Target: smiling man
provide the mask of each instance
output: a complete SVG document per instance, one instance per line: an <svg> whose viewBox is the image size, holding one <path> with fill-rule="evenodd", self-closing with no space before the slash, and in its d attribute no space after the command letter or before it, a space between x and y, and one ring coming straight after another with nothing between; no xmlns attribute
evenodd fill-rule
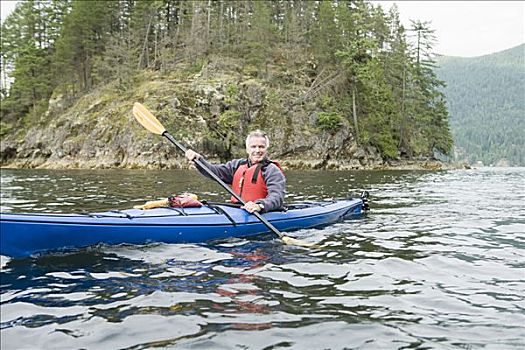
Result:
<svg viewBox="0 0 525 350"><path fill-rule="evenodd" d="M273 211L282 208L284 201L286 179L278 163L272 161L268 159L269 138L264 132L257 130L249 133L246 139L246 150L248 155L248 159L235 159L223 164L215 165L210 163L203 159L201 155L190 149L186 151L185 155L188 160L192 161L199 158L210 170L226 183L231 185L233 190L246 202L245 209L250 212L258 211L261 212ZM208 176L205 171L196 165L197 168L203 175ZM237 201L232 195L231 202L236 203Z"/></svg>

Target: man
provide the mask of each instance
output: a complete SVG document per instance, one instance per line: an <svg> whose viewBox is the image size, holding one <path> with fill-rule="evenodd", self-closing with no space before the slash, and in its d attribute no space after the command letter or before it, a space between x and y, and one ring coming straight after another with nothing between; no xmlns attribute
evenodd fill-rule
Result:
<svg viewBox="0 0 525 350"><path fill-rule="evenodd" d="M248 159L234 159L224 164L216 165L210 163L203 159L201 155L190 149L186 151L185 155L188 160L192 161L199 158L210 170L226 183L231 185L234 192L238 194L246 204L244 208L251 213L256 211L261 212L266 212L280 209L283 206L284 200L286 180L284 175L278 164L269 160L267 156L267 150L269 146L269 139L265 132L258 130L249 133L246 139L246 150L248 154ZM203 175L208 176L205 171L196 165L197 168ZM231 201L235 203L237 200L232 196Z"/></svg>

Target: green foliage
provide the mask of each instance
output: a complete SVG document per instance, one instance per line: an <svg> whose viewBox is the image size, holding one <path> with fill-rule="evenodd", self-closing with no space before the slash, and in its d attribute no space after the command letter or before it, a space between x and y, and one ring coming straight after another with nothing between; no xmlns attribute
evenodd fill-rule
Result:
<svg viewBox="0 0 525 350"><path fill-rule="evenodd" d="M239 92L239 87L235 84L229 84L226 89L228 96L229 97L233 98L237 96Z"/></svg>
<svg viewBox="0 0 525 350"><path fill-rule="evenodd" d="M31 110L35 113L40 112L41 106L47 106L47 102L55 86L54 76L52 70L52 45L60 35L60 29L59 24L65 12L65 4L52 2L26 1L20 3L2 24L2 39L1 43L2 67L2 87L4 87L4 78L8 75L13 81L8 90L3 90L1 108L2 119L7 120L11 123L22 122Z"/></svg>
<svg viewBox="0 0 525 350"><path fill-rule="evenodd" d="M62 76L62 82L67 82L76 81L76 87L80 90L89 90L94 84L94 68L96 60L105 50L105 46L110 36L112 25L112 21L115 17L115 12L118 11L117 2L111 1L91 1L73 0L71 11L64 19L63 30L62 34L58 40L56 46L56 52L54 60L57 71L64 71L68 73Z"/></svg>
<svg viewBox="0 0 525 350"><path fill-rule="evenodd" d="M19 49L17 57L15 61L15 68L12 74L15 79L15 81L12 87L14 93L18 94L18 100L25 106L32 107L42 100L47 98L51 95L52 87L50 83L51 79L51 75L49 69L49 62L45 55L45 51L34 46L33 43L28 42Z"/></svg>
<svg viewBox="0 0 525 350"><path fill-rule="evenodd" d="M0 120L0 136L3 137L6 135L7 135L14 131L14 125L11 123L7 123L2 120L1 122Z"/></svg>
<svg viewBox="0 0 525 350"><path fill-rule="evenodd" d="M246 34L246 39L244 45L244 55L246 59L246 64L252 67L253 75L262 77L266 71L266 64L269 60L274 39L274 35L275 29L272 20L271 6L270 2L258 1L253 2L254 14L251 16L249 29Z"/></svg>
<svg viewBox="0 0 525 350"><path fill-rule="evenodd" d="M338 35L336 23L334 20L335 16L334 7L334 3L330 1L320 1L318 7L317 12L320 19L314 23L316 24L312 29L312 39L313 49L320 62L326 64L334 61L333 54L336 50L338 46L338 39L341 37Z"/></svg>
<svg viewBox="0 0 525 350"><path fill-rule="evenodd" d="M371 143L377 146L380 152L385 156L389 158L394 159L398 157L398 150L397 145L391 134L385 133L376 133L372 139L371 137Z"/></svg>
<svg viewBox="0 0 525 350"><path fill-rule="evenodd" d="M129 63L133 62L136 56L136 51L129 49L125 40L118 36L114 36L109 39L107 48L104 55L96 57L93 64L93 81L96 83L109 84L114 83L119 90L124 91L128 90L133 87L133 80L137 72L136 66Z"/></svg>
<svg viewBox="0 0 525 350"><path fill-rule="evenodd" d="M318 103L319 107L320 107L325 110L333 108L337 105L336 104L335 97L327 94L325 94L319 98Z"/></svg>
<svg viewBox="0 0 525 350"><path fill-rule="evenodd" d="M322 130L327 132L334 133L342 126L342 122L343 118L340 113L334 112L318 112L317 115L317 127Z"/></svg>
<svg viewBox="0 0 525 350"><path fill-rule="evenodd" d="M47 109L48 105L47 101L41 101L35 105L23 119L22 123L25 129L28 129L32 127L39 126L44 126L48 122L45 118L45 113Z"/></svg>
<svg viewBox="0 0 525 350"><path fill-rule="evenodd" d="M201 72L203 68L207 62L207 60L203 58L197 60L186 70L187 76L190 76Z"/></svg>
<svg viewBox="0 0 525 350"><path fill-rule="evenodd" d="M495 165L500 161L506 160L509 165L520 166L525 165L525 138L523 134L525 127L525 100L524 96L525 76L525 43L512 49L489 55L471 58L443 57L437 60L441 67L437 70L438 76L446 82L446 86L443 90L447 98L451 116L451 127L455 142L458 160L466 160L472 163L480 161L487 165Z"/></svg>
<svg viewBox="0 0 525 350"><path fill-rule="evenodd" d="M238 127L241 114L237 111L233 110L227 110L222 113L219 117L218 124L227 130L234 130Z"/></svg>
<svg viewBox="0 0 525 350"><path fill-rule="evenodd" d="M235 84L228 84L226 88L226 92L227 94L224 101L226 104L231 105L235 103L239 93L239 87Z"/></svg>

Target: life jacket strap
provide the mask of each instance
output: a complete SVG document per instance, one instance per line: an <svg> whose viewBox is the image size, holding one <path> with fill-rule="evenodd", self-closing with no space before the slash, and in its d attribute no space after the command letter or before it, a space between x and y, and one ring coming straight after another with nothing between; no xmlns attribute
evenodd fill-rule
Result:
<svg viewBox="0 0 525 350"><path fill-rule="evenodd" d="M262 168L267 166L269 164L266 162L259 162L254 172L252 177L251 182L255 184L257 182L257 178Z"/></svg>

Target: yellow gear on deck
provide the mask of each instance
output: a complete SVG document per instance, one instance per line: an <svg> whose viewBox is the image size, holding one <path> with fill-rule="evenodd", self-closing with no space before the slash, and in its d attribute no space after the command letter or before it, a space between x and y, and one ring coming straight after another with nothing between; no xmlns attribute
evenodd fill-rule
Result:
<svg viewBox="0 0 525 350"><path fill-rule="evenodd" d="M160 199L162 200L151 201L147 201L145 204L141 205L136 205L132 207L135 209L141 209L141 210L157 208L162 207L168 207L169 205L169 199ZM198 197L196 194L190 193L186 193L186 192L179 196L186 196L198 201Z"/></svg>

